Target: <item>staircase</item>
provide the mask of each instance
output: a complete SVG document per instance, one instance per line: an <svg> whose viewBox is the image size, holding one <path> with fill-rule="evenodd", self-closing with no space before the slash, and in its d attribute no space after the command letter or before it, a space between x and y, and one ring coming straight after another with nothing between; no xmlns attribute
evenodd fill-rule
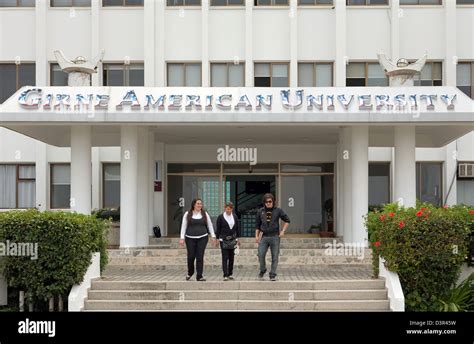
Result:
<svg viewBox="0 0 474 344"><path fill-rule="evenodd" d="M383 279L371 279L371 250L365 249L362 257L351 255L329 255L324 245L335 239L323 238L282 238L277 281L268 281L268 273L262 281L257 278L258 270L257 245L252 238L241 238L240 255L236 256L234 271L235 281L222 281L220 249L209 246L206 251L204 272L207 282L185 281L186 269L186 250L178 247L178 238L150 238L150 246L145 248L109 250L109 263L100 280L93 281L84 307L84 311L389 311L389 302ZM268 269L270 265L270 251L267 255Z"/></svg>

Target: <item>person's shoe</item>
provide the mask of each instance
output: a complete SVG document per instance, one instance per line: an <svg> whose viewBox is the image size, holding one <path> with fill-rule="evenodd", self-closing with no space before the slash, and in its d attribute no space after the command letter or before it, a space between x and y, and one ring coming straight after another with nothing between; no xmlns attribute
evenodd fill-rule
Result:
<svg viewBox="0 0 474 344"><path fill-rule="evenodd" d="M198 278L197 281L203 282L207 280L203 277L200 278Z"/></svg>
<svg viewBox="0 0 474 344"><path fill-rule="evenodd" d="M224 277L223 279L224 281L228 281L230 279L228 277Z"/></svg>
<svg viewBox="0 0 474 344"><path fill-rule="evenodd" d="M272 275L271 277L270 275L270 281L276 281L276 276Z"/></svg>
<svg viewBox="0 0 474 344"><path fill-rule="evenodd" d="M191 280L189 279L193 276L188 274L186 277L187 282L189 280Z"/></svg>
<svg viewBox="0 0 474 344"><path fill-rule="evenodd" d="M234 278L231 274L230 276L228 276L229 281L230 280L234 280Z"/></svg>
<svg viewBox="0 0 474 344"><path fill-rule="evenodd" d="M266 270L262 272L261 270L258 276L259 279L263 279L264 276L266 272Z"/></svg>

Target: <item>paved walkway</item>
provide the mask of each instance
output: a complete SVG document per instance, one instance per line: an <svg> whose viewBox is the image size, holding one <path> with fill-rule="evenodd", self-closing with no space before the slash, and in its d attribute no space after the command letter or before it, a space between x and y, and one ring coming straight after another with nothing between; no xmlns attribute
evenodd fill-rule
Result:
<svg viewBox="0 0 474 344"><path fill-rule="evenodd" d="M281 281L303 281L326 280L345 280L368 279L372 279L372 269L370 265L362 265L360 266L329 266L306 268L306 267L287 269L279 269L277 279ZM101 278L108 281L181 281L185 280L186 270L184 266L182 269L171 269L139 271L140 270L114 271L106 271ZM253 281L257 280L258 269L240 268L234 271L234 276L236 281ZM204 275L208 281L222 281L222 271L217 269L204 269ZM269 280L268 272L263 280Z"/></svg>

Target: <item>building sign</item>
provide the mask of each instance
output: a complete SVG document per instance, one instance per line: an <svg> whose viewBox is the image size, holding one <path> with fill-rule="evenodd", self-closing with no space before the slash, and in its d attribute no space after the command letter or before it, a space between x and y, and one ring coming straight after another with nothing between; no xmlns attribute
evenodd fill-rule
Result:
<svg viewBox="0 0 474 344"><path fill-rule="evenodd" d="M186 88L182 88L177 92L173 92L174 88L150 88L126 89L122 87L112 88L103 88L85 87L75 91L68 88L51 88L46 89L36 88L24 88L19 95L17 102L23 109L49 111L68 111L72 112L101 110L118 112L127 111L156 112L226 112L230 111L249 112L259 111L274 112L303 111L308 112L333 112L337 109L343 112L356 111L382 112L387 111L416 111L455 110L457 94L452 92L439 92L437 87L419 89L418 87L406 88L336 88L280 89L240 88L219 89L219 94L214 88L195 88L185 93Z"/></svg>

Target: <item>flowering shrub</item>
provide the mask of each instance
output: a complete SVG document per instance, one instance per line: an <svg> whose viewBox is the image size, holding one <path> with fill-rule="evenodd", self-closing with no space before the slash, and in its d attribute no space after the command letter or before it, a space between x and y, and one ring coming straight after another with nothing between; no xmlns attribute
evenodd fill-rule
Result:
<svg viewBox="0 0 474 344"><path fill-rule="evenodd" d="M470 235L474 230L474 210L464 206L460 206L437 208L429 204L421 204L414 208L406 208L393 204L385 205L383 210L369 213L366 218L366 225L369 232L369 240L374 251L374 274L378 276L378 255L384 257L386 269L398 273L403 288L407 310L420 311L433 311L439 309L440 299L444 297L458 277L461 265L466 258Z"/></svg>

